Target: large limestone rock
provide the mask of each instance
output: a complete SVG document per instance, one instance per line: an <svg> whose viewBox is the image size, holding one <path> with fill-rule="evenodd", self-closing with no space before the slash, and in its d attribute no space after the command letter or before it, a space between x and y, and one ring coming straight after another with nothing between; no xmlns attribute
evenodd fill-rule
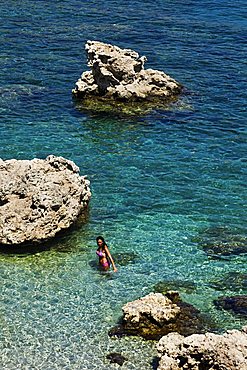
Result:
<svg viewBox="0 0 247 370"><path fill-rule="evenodd" d="M240 331L236 330L228 331L222 335L212 334L214 333L199 334L195 334L185 337L177 333L171 333L161 338L157 346L158 354L160 358L158 370L203 370L247 370L247 326Z"/></svg>
<svg viewBox="0 0 247 370"><path fill-rule="evenodd" d="M87 41L85 48L88 60L88 65L92 71L87 71L82 74L75 87L72 91L77 98L87 99L89 97L97 97L100 99L104 98L105 100L110 99L117 101L132 102L150 100L166 102L179 94L182 90L182 86L164 72L151 69L144 70L144 64L146 60L145 56L140 57L138 53L129 49L122 49L116 46L96 41Z"/></svg>
<svg viewBox="0 0 247 370"><path fill-rule="evenodd" d="M31 244L47 240L54 236L60 231L70 227L86 207L91 195L89 185L89 181L84 177L79 175L79 168L71 161L67 160L62 157L57 157L50 155L44 160L39 159L27 160L15 160L15 159L4 161L0 159L0 244L8 245Z"/></svg>
<svg viewBox="0 0 247 370"><path fill-rule="evenodd" d="M196 308L180 299L178 292L170 291L164 295L160 293L151 293L144 297L128 303L122 307L123 317L119 326L112 328L109 332L109 336L135 335L139 335L147 339L160 339L162 336L175 331L185 335L189 335L193 333L200 333L206 331L206 323L204 319Z"/></svg>

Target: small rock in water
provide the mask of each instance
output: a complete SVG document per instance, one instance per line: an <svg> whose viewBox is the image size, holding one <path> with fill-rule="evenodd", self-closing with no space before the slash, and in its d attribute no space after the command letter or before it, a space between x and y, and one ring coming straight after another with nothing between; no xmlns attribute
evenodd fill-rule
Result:
<svg viewBox="0 0 247 370"><path fill-rule="evenodd" d="M122 366L125 361L128 359L124 357L124 356L119 353L113 352L115 353L111 353L106 356L106 358L110 360L111 363L116 363L121 366Z"/></svg>
<svg viewBox="0 0 247 370"><path fill-rule="evenodd" d="M72 92L74 96L81 101L81 106L86 109L95 110L99 110L135 113L140 112L151 107L160 108L172 100L175 100L182 90L182 85L161 71L150 69L144 69L144 64L146 60L145 56L140 57L138 53L129 49L122 49L116 46L97 41L87 41L85 48L87 55L88 65L92 70L84 72L81 76ZM148 104L143 105L144 101Z"/></svg>

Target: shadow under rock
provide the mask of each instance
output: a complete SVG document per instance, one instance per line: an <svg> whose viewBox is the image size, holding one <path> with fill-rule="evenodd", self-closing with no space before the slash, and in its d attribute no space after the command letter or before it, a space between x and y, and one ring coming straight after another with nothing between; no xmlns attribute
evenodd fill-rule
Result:
<svg viewBox="0 0 247 370"><path fill-rule="evenodd" d="M6 245L0 244L0 254L4 255L8 257L18 257L20 258L51 250L55 250L60 253L69 253L79 249L82 250L79 244L76 240L76 236L78 231L87 223L88 217L88 211L86 213L80 216L68 229L60 231L51 239L38 242L17 244L18 245Z"/></svg>
<svg viewBox="0 0 247 370"><path fill-rule="evenodd" d="M114 99L110 99L103 96L95 96L85 97L81 99L76 98L72 97L74 106L76 110L85 114L86 112L92 115L97 115L107 114L110 116L118 118L125 117L130 117L132 118L140 116L144 116L150 113L154 110L158 109L164 111L171 110L173 102L177 102L180 97L178 95L165 100L156 98L148 99L137 101L123 101Z"/></svg>
<svg viewBox="0 0 247 370"><path fill-rule="evenodd" d="M151 365L153 370L157 370L159 365L159 360L160 360L158 356L154 357L151 363Z"/></svg>

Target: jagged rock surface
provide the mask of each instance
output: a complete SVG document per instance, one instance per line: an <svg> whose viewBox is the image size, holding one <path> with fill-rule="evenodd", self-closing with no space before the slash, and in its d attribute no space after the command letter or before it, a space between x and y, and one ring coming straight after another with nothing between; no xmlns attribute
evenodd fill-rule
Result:
<svg viewBox="0 0 247 370"><path fill-rule="evenodd" d="M214 333L198 334L194 334L185 338L181 335L177 333L171 333L161 338L157 346L158 354L160 358L158 370L183 370L187 369L194 370L247 370L247 326L241 330L243 331L234 330L228 331L222 335L212 334Z"/></svg>
<svg viewBox="0 0 247 370"><path fill-rule="evenodd" d="M193 333L198 333L205 332L205 323L199 312L196 308L189 304L181 301L178 292L170 291L164 295L160 293L151 293L144 297L128 303L122 307L123 313L122 323L109 331L109 336L135 335L139 335L147 339L159 339L163 336L171 332L176 331L184 335L189 335Z"/></svg>
<svg viewBox="0 0 247 370"><path fill-rule="evenodd" d="M47 240L55 236L58 232L71 226L86 207L91 195L89 185L89 181L84 177L79 175L79 169L73 162L61 157L57 157L50 155L44 160L39 159L27 160L19 160L13 159L5 161L0 159L0 244L8 245L31 244Z"/></svg>
<svg viewBox="0 0 247 370"><path fill-rule="evenodd" d="M76 86L72 91L75 96L79 98L84 98L90 96L98 96L123 101L139 101L157 99L166 101L180 93L183 87L169 76L163 72L151 69L144 70L144 64L146 60L145 56L140 57L138 53L129 49L122 49L116 46L96 41L87 41L85 48L88 60L88 65L92 71L87 71L82 74L80 79L77 81Z"/></svg>

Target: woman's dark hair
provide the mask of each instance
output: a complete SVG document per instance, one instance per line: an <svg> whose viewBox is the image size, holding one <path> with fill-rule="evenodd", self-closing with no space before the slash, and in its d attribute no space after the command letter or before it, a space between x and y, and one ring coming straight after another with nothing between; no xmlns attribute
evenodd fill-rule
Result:
<svg viewBox="0 0 247 370"><path fill-rule="evenodd" d="M97 243L99 241L97 240L102 240L103 242L103 246L107 245L106 244L104 238L102 236L98 236L96 239Z"/></svg>

